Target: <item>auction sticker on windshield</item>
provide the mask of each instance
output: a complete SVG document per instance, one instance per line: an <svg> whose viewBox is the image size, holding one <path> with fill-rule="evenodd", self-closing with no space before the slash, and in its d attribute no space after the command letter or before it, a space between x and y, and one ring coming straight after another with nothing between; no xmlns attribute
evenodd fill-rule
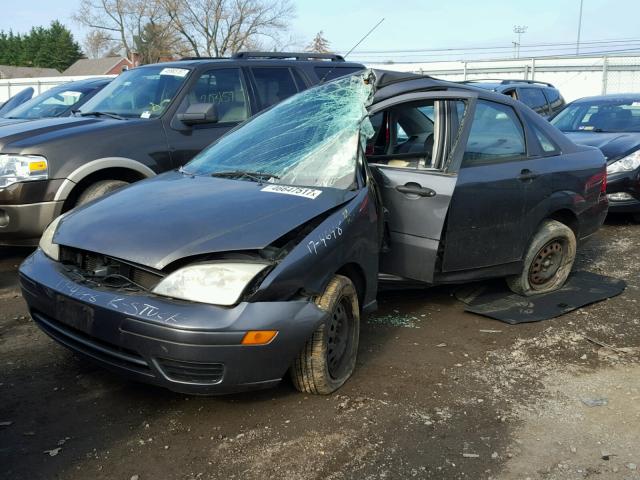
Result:
<svg viewBox="0 0 640 480"><path fill-rule="evenodd" d="M160 75L168 75L180 77L184 77L189 73L189 69L175 68L165 68L160 71Z"/></svg>
<svg viewBox="0 0 640 480"><path fill-rule="evenodd" d="M281 185L269 185L269 186L262 188L261 191L266 192L279 193L283 194L299 196L311 199L317 198L322 192L321 190L312 189L308 188L291 186Z"/></svg>

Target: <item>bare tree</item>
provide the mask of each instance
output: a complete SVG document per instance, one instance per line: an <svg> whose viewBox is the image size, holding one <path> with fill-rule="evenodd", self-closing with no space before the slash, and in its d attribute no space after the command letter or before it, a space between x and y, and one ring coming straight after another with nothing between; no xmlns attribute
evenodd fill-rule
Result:
<svg viewBox="0 0 640 480"><path fill-rule="evenodd" d="M130 33L131 24L135 22L133 5L137 0L81 0L79 9L74 16L74 20L83 25L95 30L99 30L108 34L119 42L128 58L131 54L132 39Z"/></svg>
<svg viewBox="0 0 640 480"><path fill-rule="evenodd" d="M92 30L84 38L82 45L84 52L89 58L100 58L109 55L117 48L118 42L114 41L112 37L104 30Z"/></svg>
<svg viewBox="0 0 640 480"><path fill-rule="evenodd" d="M330 43L324 36L323 31L319 31L309 45L306 47L306 51L318 53L330 53Z"/></svg>
<svg viewBox="0 0 640 480"><path fill-rule="evenodd" d="M135 38L140 37L148 24L159 25L169 28L169 19L161 4L160 0L81 0L79 9L74 16L75 21L94 30L103 32L120 45L126 56L130 58L132 52L135 48Z"/></svg>
<svg viewBox="0 0 640 480"><path fill-rule="evenodd" d="M159 0L173 27L188 44L196 56L225 56L258 45L263 45L264 40L270 40L276 45L281 35L288 30L290 20L294 15L294 7L288 0Z"/></svg>

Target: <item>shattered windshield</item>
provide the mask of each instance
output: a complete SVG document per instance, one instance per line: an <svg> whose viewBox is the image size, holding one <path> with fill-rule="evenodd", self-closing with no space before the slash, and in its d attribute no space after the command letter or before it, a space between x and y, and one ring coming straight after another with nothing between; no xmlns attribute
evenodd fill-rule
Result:
<svg viewBox="0 0 640 480"><path fill-rule="evenodd" d="M183 172L196 175L207 175L246 180L266 181L272 183L301 186L331 187L345 189L353 185L359 149L358 142L364 143L374 132L367 115L366 106L370 103L373 89L366 73L340 79L305 91L286 100L255 118L224 137L204 151L184 167Z"/></svg>

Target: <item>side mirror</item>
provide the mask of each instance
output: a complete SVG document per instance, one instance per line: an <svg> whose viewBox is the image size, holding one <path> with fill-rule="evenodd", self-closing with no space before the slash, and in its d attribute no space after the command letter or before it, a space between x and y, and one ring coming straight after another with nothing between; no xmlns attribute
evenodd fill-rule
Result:
<svg viewBox="0 0 640 480"><path fill-rule="evenodd" d="M208 103L197 103L189 106L185 112L177 115L178 120L187 125L205 124L212 123L216 123L218 120L217 110L214 104Z"/></svg>

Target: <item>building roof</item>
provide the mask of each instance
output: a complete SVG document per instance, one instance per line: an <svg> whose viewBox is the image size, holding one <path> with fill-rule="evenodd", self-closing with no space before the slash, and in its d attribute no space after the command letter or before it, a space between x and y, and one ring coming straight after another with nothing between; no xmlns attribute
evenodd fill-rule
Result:
<svg viewBox="0 0 640 480"><path fill-rule="evenodd" d="M82 59L78 60L63 72L64 75L70 76L93 75L103 75L107 73L120 62L123 60L129 61L124 57L103 57L105 58L89 59Z"/></svg>
<svg viewBox="0 0 640 480"><path fill-rule="evenodd" d="M15 78L28 78L61 76L60 72L55 69L51 68L30 67L14 66L0 65L0 79Z"/></svg>

